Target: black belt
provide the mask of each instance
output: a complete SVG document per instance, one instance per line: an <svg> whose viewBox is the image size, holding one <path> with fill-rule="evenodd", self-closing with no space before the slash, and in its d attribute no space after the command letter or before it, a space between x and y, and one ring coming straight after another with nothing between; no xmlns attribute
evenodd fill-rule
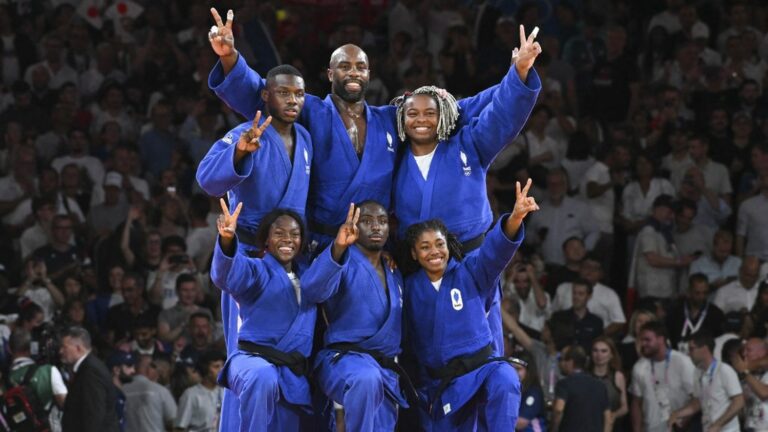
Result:
<svg viewBox="0 0 768 432"><path fill-rule="evenodd" d="M476 249L480 247L484 241L485 237L484 233L479 235L466 241L461 243L461 251L463 255L465 255Z"/></svg>
<svg viewBox="0 0 768 432"><path fill-rule="evenodd" d="M244 227L237 226L236 233L238 237L238 241L242 242L255 247L259 247L257 237L255 232L249 230Z"/></svg>
<svg viewBox="0 0 768 432"><path fill-rule="evenodd" d="M308 223L310 231L314 233L327 235L333 237L335 237L338 233L340 225L331 225L318 222L313 220L309 220Z"/></svg>
<svg viewBox="0 0 768 432"><path fill-rule="evenodd" d="M444 366L439 368L427 368L427 371L431 378L441 380L432 399L433 402L438 400L443 392L450 384L455 379L481 367L486 364L495 361L507 361L507 359L502 357L490 357L493 353L493 346L490 344L471 355L459 356L452 359ZM431 413L433 403L431 403L429 409Z"/></svg>
<svg viewBox="0 0 768 432"><path fill-rule="evenodd" d="M404 369L395 361L395 357L390 357L379 351L365 349L353 343L340 342L328 345L326 348L338 352L331 360L332 364L338 362L342 357L350 352L364 353L369 355L383 368L392 370L403 380L407 398L409 402L415 402L419 399L416 390Z"/></svg>
<svg viewBox="0 0 768 432"><path fill-rule="evenodd" d="M307 376L309 371L309 366L307 358L295 351L288 353L280 351L271 347L257 344L239 339L238 344L239 349L262 357L271 363L277 366L287 366L296 376Z"/></svg>

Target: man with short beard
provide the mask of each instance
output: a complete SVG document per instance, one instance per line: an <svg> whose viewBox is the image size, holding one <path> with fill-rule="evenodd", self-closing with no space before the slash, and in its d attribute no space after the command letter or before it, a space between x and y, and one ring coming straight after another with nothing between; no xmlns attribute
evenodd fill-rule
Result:
<svg viewBox="0 0 768 432"><path fill-rule="evenodd" d="M117 397L116 411L121 430L125 428L125 414L126 396L123 390L123 385L132 382L135 371L134 365L135 361L134 356L130 353L122 351L116 351L108 358L106 363L112 375L112 382L114 386Z"/></svg>
<svg viewBox="0 0 768 432"><path fill-rule="evenodd" d="M666 346L666 329L663 323L651 320L642 327L639 334L642 358L633 366L631 384L628 390L634 397L631 404L631 417L633 431L658 432L668 432L667 422L673 412L684 406L693 390L694 382L694 366L690 358Z"/></svg>

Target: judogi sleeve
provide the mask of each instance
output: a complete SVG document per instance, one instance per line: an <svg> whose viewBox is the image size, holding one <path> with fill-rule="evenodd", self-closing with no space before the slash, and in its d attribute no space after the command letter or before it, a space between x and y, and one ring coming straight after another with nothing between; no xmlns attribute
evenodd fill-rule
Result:
<svg viewBox="0 0 768 432"><path fill-rule="evenodd" d="M235 252L232 257L227 255L221 250L220 239L218 236L215 244L211 270L211 279L218 288L228 293L239 302L247 296L252 297L258 296L268 280L265 267L262 260L248 257L238 251L239 243L235 234Z"/></svg>
<svg viewBox="0 0 768 432"><path fill-rule="evenodd" d="M486 89L472 96L458 100L459 112L460 115L457 124L457 129L469 123L474 118L480 115L483 109L492 102L493 97L499 86L498 84Z"/></svg>
<svg viewBox="0 0 768 432"><path fill-rule="evenodd" d="M257 110L264 110L264 101L260 98L261 91L265 86L265 81L258 73L248 66L242 55L238 55L238 59L233 69L225 76L220 60L218 61L209 75L208 82L209 87L230 107L248 119L253 119Z"/></svg>
<svg viewBox="0 0 768 432"><path fill-rule="evenodd" d="M532 110L541 87L540 79L534 69L530 69L527 79L528 83L523 83L519 76L515 67L510 67L498 88L492 95L491 102L485 107L477 118L468 122L473 143L479 156L482 165L487 168L499 152L517 136L525 124Z"/></svg>
<svg viewBox="0 0 768 432"><path fill-rule="evenodd" d="M332 245L329 245L312 263L302 276L301 281L302 296L310 302L317 303L322 303L326 301L338 291L342 278L348 264L350 255L348 251L344 252L341 263L337 263L333 258L331 253Z"/></svg>
<svg viewBox="0 0 768 432"><path fill-rule="evenodd" d="M242 123L230 131L221 139L215 142L198 166L196 178L202 189L209 195L218 197L224 195L248 177L252 171L254 165L253 154L246 155L238 164L233 163L236 149L236 144L241 134L251 128L251 123Z"/></svg>
<svg viewBox="0 0 768 432"><path fill-rule="evenodd" d="M513 238L509 239L501 228L510 215L505 215L499 220L488 234L485 240L476 253L469 254L464 260L464 264L473 276L478 287L482 294L493 294L496 281L517 250L524 240L524 225L522 224Z"/></svg>

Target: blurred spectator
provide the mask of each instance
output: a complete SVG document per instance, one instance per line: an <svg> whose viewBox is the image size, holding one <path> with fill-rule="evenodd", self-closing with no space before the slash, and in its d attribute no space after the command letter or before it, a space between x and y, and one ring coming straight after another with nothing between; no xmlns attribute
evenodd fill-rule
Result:
<svg viewBox="0 0 768 432"><path fill-rule="evenodd" d="M694 366L689 357L666 346L666 330L663 324L657 321L650 321L643 326L639 334L642 357L633 367L629 393L634 396L631 403L632 429L653 432L668 431L668 421L673 413L684 406L694 389Z"/></svg>
<svg viewBox="0 0 768 432"><path fill-rule="evenodd" d="M517 307L519 311L518 322L527 329L533 330L537 334L541 331L546 320L549 310L549 296L543 289L536 276L534 268L530 263L521 262L510 264L505 274L506 283L504 287L505 298L517 303Z"/></svg>
<svg viewBox="0 0 768 432"><path fill-rule="evenodd" d="M64 155L54 158L51 163L51 167L61 174L62 169L69 164L74 164L86 172L91 184L101 184L104 179L104 168L102 162L96 157L90 156L89 151L89 141L88 136L84 131L78 130L71 130L68 134L66 143L67 151Z"/></svg>
<svg viewBox="0 0 768 432"><path fill-rule="evenodd" d="M79 272L80 261L77 249L71 242L74 226L72 218L66 215L59 215L54 217L51 223L51 237L48 243L33 252L34 259L44 263L46 268L45 274L51 278L54 282L61 282L65 276L71 272Z"/></svg>
<svg viewBox="0 0 768 432"><path fill-rule="evenodd" d="M106 237L113 232L125 219L129 211L128 203L124 200L121 200L121 194L123 182L122 175L111 170L104 178L103 188L104 194L104 200L99 204L91 208L89 214L89 225L98 239Z"/></svg>
<svg viewBox="0 0 768 432"><path fill-rule="evenodd" d="M602 336L595 339L592 344L589 359L589 374L602 382L607 392L608 404L611 411L611 424L614 425L611 429L615 429L618 425L621 418L627 415L629 411L626 390L627 386L627 382L621 368L622 362L613 340L608 337Z"/></svg>
<svg viewBox="0 0 768 432"><path fill-rule="evenodd" d="M200 382L184 391L179 401L177 416L174 425L174 429L189 430L212 431L218 430L219 413L223 396L223 388L218 386L217 379L226 359L224 354L213 351L208 351L197 362L196 367L201 378Z"/></svg>
<svg viewBox="0 0 768 432"><path fill-rule="evenodd" d="M652 211L652 204L659 196L664 195L674 196L674 189L671 183L666 179L655 176L655 165L647 156L640 154L635 158L635 180L625 186L622 193L622 220L625 230L632 234L637 233L644 227Z"/></svg>
<svg viewBox="0 0 768 432"><path fill-rule="evenodd" d="M602 334L604 326L602 319L590 311L588 307L588 302L593 294L593 287L589 282L580 279L571 283L571 307L567 309L556 312L552 315L553 319L559 319L568 323L574 330L574 336L573 343L581 346L585 352L591 348L591 344L594 339Z"/></svg>
<svg viewBox="0 0 768 432"><path fill-rule="evenodd" d="M592 249L599 236L599 227L591 216L591 210L582 201L566 196L567 188L567 174L561 169L554 169L547 174L547 187L548 199L540 204L541 209L528 221L527 231L530 235L526 238L530 243L540 245L543 258L546 263L561 265L565 263L562 248L564 241L573 236L578 236L584 239L587 249Z"/></svg>
<svg viewBox="0 0 768 432"><path fill-rule="evenodd" d="M158 316L160 312L159 307L149 304L145 299L145 280L139 273L128 272L122 277L121 284L121 290L123 302L110 307L107 313L106 325L106 329L108 333L108 340L116 342L126 339L129 335L135 323L146 320L156 322Z"/></svg>
<svg viewBox="0 0 768 432"><path fill-rule="evenodd" d="M737 279L721 287L715 295L713 302L716 305L725 313L736 312L742 313L750 311L757 297L759 282L759 270L760 262L758 258L753 256L745 256L739 268L739 275Z"/></svg>
<svg viewBox="0 0 768 432"><path fill-rule="evenodd" d="M722 327L725 317L721 309L709 301L710 293L710 285L705 275L693 272L689 278L688 286L685 297L672 305L666 320L666 325L669 332L670 344L681 352L689 354L688 340L702 331L714 337L716 337L723 333Z"/></svg>
<svg viewBox="0 0 768 432"><path fill-rule="evenodd" d="M135 366L136 374L131 382L124 385L123 390L126 396L125 427L125 432L159 431L171 429L173 421L176 417L177 405L169 390L149 378L151 371L154 367L152 357L148 355L139 355Z"/></svg>
<svg viewBox="0 0 768 432"><path fill-rule="evenodd" d="M742 203L738 213L738 222L736 232L736 254L740 256L748 255L752 255L764 260L768 260L768 227L764 222L764 215L768 214L768 172L760 173L759 182L760 194L746 200Z"/></svg>
<svg viewBox="0 0 768 432"><path fill-rule="evenodd" d="M563 254L565 261L565 265L549 265L547 269L547 278L546 291L555 297L557 288L562 284L567 282L571 282L580 276L581 265L587 253L583 240L576 235L565 240L562 245Z"/></svg>
<svg viewBox="0 0 768 432"><path fill-rule="evenodd" d="M559 363L565 378L557 383L556 396L553 406L553 430L562 431L584 431L597 432L610 430L612 419L607 390L601 381L584 372L587 365L587 356L584 350L579 346L569 346L564 351Z"/></svg>
<svg viewBox="0 0 768 432"><path fill-rule="evenodd" d="M158 335L159 339L165 342L169 342L173 341L187 329L192 315L198 312L206 313L205 309L198 306L195 302L200 290L199 284L195 276L188 274L181 274L176 279L175 284L178 301L172 306L163 310L158 317ZM210 311L206 311L210 317Z"/></svg>
<svg viewBox="0 0 768 432"><path fill-rule="evenodd" d="M768 428L768 419L765 414L768 410L768 371L753 371L748 370L748 364L763 361L768 357L768 346L765 340L758 338L749 338L744 345L742 354L737 354L731 357L733 367L742 383L746 402L745 428L756 431Z"/></svg>
<svg viewBox="0 0 768 432"><path fill-rule="evenodd" d="M536 365L532 356L526 352L520 352L511 362L512 366L516 369L521 383L521 400L516 427L516 431L527 432L541 431L546 430L546 404L540 384L538 371Z"/></svg>
<svg viewBox="0 0 768 432"><path fill-rule="evenodd" d="M124 385L132 382L135 371L135 357L130 353L118 350L111 354L106 363L107 368L110 370L115 393L117 394L116 403L116 411L120 430L124 430L125 424L126 395L123 391Z"/></svg>
<svg viewBox="0 0 768 432"><path fill-rule="evenodd" d="M178 276L196 271L194 265L191 259L186 253L186 244L183 238L179 236L171 236L163 239L161 247L162 253L162 258L157 269L148 276L147 280L149 301L153 304L160 305L163 309L167 309L175 305L178 299L177 293L178 289Z"/></svg>
<svg viewBox="0 0 768 432"><path fill-rule="evenodd" d="M739 268L741 264L741 259L733 255L733 235L730 231L724 230L718 230L714 236L711 256L710 254L703 254L692 263L690 269L691 274L699 273L704 275L707 279L713 291L717 290L721 287L737 279Z"/></svg>

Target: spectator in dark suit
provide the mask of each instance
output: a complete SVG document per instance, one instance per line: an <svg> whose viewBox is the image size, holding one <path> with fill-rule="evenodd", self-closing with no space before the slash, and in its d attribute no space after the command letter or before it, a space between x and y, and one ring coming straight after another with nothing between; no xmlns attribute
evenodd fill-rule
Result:
<svg viewBox="0 0 768 432"><path fill-rule="evenodd" d="M62 432L118 432L119 428L116 412L116 394L112 381L112 377L103 362L96 357L91 351L91 337L87 330L80 327L73 327L64 332L61 342L60 354L62 362L72 368L73 377L65 403L62 421Z"/></svg>

